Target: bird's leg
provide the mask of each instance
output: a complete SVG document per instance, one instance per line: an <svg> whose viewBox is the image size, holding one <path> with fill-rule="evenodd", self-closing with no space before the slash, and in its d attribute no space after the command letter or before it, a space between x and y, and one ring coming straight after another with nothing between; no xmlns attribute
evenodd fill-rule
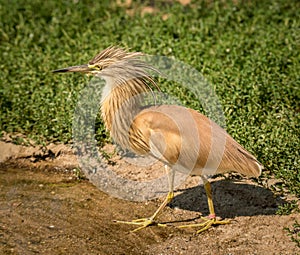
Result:
<svg viewBox="0 0 300 255"><path fill-rule="evenodd" d="M147 218L143 218L130 221L115 221L118 223L131 224L135 225L139 225L140 226L131 232L135 232L142 229L147 227L147 226L155 224L159 226L165 227L166 226L165 224L155 223L155 220L161 213L166 206L168 204L171 202L174 196L174 181L175 171L171 169L170 168L169 166L165 165L165 169L168 175L169 189L167 196L163 202L151 217Z"/></svg>
<svg viewBox="0 0 300 255"><path fill-rule="evenodd" d="M174 197L174 181L175 171L171 169L170 168L169 166L165 165L165 170L168 175L169 190L167 196L164 201L156 211L150 218L153 220L157 218L160 213L161 215L162 210L171 202Z"/></svg>
<svg viewBox="0 0 300 255"><path fill-rule="evenodd" d="M201 177L204 183L204 187L206 192L209 210L209 214L210 213L208 217L203 217L201 218L205 221L202 223L186 225L178 226L181 228L196 227L200 227L200 230L197 231L197 233L200 233L208 229L212 226L214 225L218 225L227 224L231 222L228 220L219 220L217 219L215 214L212 196L211 185L208 180L204 177Z"/></svg>

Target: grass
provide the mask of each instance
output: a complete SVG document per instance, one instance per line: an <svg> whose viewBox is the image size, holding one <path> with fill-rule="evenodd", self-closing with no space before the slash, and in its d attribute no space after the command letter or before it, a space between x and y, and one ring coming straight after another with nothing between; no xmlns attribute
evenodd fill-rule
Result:
<svg viewBox="0 0 300 255"><path fill-rule="evenodd" d="M140 15L142 6L151 5L144 1L125 8L109 1L36 1L16 0L8 1L0 0L0 104L1 108L0 129L10 133L22 133L40 143L55 142L72 142L72 120L76 103L82 90L89 78L79 75L53 75L50 71L58 68L87 62L94 54L110 45L120 45L150 54L165 55L183 61L199 70L212 84L222 104L226 119L227 131L256 156L266 166L265 176L273 175L283 180L285 188L299 196L300 192L299 150L300 74L300 56L299 52L300 38L300 2L280 0L270 1L246 1L236 4L226 1L202 1L183 6L174 1L149 1L155 4L156 13ZM179 98L184 105L201 110L201 106L194 96L178 86L166 86L161 89ZM97 139L103 143L110 140L99 118L98 120Z"/></svg>
<svg viewBox="0 0 300 255"><path fill-rule="evenodd" d="M296 243L296 244L300 249L300 225L296 220L295 223L291 226L293 227L288 228L288 227L284 229L288 232L288 234L291 238L292 241Z"/></svg>
<svg viewBox="0 0 300 255"><path fill-rule="evenodd" d="M293 201L290 201L279 206L277 211L276 212L277 215L288 215L292 213L299 212L298 204L296 203L299 201L295 200L291 200Z"/></svg>

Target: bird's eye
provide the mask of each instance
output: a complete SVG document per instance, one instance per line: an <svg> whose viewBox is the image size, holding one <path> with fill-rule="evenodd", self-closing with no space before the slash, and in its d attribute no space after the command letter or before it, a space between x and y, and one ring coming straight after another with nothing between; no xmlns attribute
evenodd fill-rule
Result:
<svg viewBox="0 0 300 255"><path fill-rule="evenodd" d="M103 69L101 65L89 65L89 68L100 71Z"/></svg>

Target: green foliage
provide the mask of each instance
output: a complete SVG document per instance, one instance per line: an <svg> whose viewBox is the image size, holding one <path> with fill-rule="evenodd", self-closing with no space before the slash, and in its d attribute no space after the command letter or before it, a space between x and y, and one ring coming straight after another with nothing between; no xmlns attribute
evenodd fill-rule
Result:
<svg viewBox="0 0 300 255"><path fill-rule="evenodd" d="M294 212L299 212L299 210L298 205L296 200L294 200L287 203L282 204L284 205L279 206L278 210L276 212L277 215L288 215Z"/></svg>
<svg viewBox="0 0 300 255"><path fill-rule="evenodd" d="M291 237L291 240L296 243L296 244L300 249L300 225L296 220L295 222L291 228L285 228L286 231L288 231L288 235L292 236Z"/></svg>
<svg viewBox="0 0 300 255"><path fill-rule="evenodd" d="M141 15L141 9L147 2L136 4L129 10L109 1L39 1L18 0L8 1L0 0L0 104L1 108L0 123L0 130L12 133L21 133L41 143L48 141L70 142L72 138L72 123L77 101L90 78L77 74L53 75L51 70L72 65L86 63L94 54L110 45L119 45L150 54L164 55L178 59L200 71L213 86L223 107L228 132L249 150L254 153L270 172L284 180L286 187L296 194L300 194L299 148L300 76L299 54L300 32L300 2L280 0L270 1L243 1L237 4L226 1L197 1L187 6L183 6L176 2L155 1L156 14ZM201 110L201 103L193 94L178 84L162 83L162 90L179 98L184 105ZM102 143L110 140L98 115L96 122L97 128L96 137Z"/></svg>

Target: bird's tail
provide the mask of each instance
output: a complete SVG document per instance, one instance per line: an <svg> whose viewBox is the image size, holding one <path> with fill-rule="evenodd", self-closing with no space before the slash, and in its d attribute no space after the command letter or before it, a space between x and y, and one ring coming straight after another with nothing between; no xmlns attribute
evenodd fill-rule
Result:
<svg viewBox="0 0 300 255"><path fill-rule="evenodd" d="M230 136L227 134L226 148L220 166L218 173L222 173L230 171L234 171L250 177L258 177L261 173L264 168L262 164L249 152L244 148Z"/></svg>
<svg viewBox="0 0 300 255"><path fill-rule="evenodd" d="M250 153L241 146L238 146L237 150L239 154L239 159L237 168L238 167L239 168L238 172L250 177L256 177L260 176L263 169L264 168L262 164Z"/></svg>

